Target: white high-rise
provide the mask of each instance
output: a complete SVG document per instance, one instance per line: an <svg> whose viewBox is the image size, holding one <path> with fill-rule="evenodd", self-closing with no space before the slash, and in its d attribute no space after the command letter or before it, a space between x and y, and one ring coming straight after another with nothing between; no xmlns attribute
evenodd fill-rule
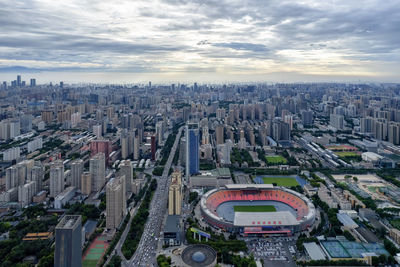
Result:
<svg viewBox="0 0 400 267"><path fill-rule="evenodd" d="M71 164L71 176L70 185L75 187L78 189L82 188L81 187L81 176L83 172L84 164L83 160L81 159L80 159L73 161Z"/></svg>
<svg viewBox="0 0 400 267"><path fill-rule="evenodd" d="M50 196L53 197L57 196L57 195L63 191L65 186L64 173L64 166L62 162L63 161L56 161L51 165L50 170Z"/></svg>

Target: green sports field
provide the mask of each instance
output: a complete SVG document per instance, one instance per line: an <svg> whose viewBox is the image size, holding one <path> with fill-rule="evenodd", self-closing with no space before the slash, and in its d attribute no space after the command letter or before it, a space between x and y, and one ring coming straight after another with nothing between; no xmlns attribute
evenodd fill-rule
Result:
<svg viewBox="0 0 400 267"><path fill-rule="evenodd" d="M265 160L266 159L268 164L286 164L287 162L287 160L283 157L278 155L276 156L265 156Z"/></svg>
<svg viewBox="0 0 400 267"><path fill-rule="evenodd" d="M352 151L348 151L344 152L335 152L336 155L340 157L355 157L360 156L359 153Z"/></svg>
<svg viewBox="0 0 400 267"><path fill-rule="evenodd" d="M262 177L264 184L275 184L278 186L283 186L287 187L298 186L299 184L296 179L297 178L289 177Z"/></svg>
<svg viewBox="0 0 400 267"><path fill-rule="evenodd" d="M270 205L257 205L255 206L234 206L234 211L237 212L275 212L276 210L276 208L274 206Z"/></svg>

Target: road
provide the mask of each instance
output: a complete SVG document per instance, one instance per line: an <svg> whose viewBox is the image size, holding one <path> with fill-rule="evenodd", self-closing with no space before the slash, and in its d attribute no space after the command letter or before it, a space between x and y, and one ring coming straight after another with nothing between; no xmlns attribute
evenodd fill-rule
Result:
<svg viewBox="0 0 400 267"><path fill-rule="evenodd" d="M161 177L157 179L157 188L152 199L149 211L149 216L147 221L139 244L135 253L131 259L122 263L123 266L157 266L156 261L157 240L162 237L160 236L162 221L167 210L168 196L168 190L170 182L169 175L169 170L171 167L172 163L182 132L183 127L181 127L178 132L162 175Z"/></svg>
<svg viewBox="0 0 400 267"><path fill-rule="evenodd" d="M130 218L120 238L120 239L114 248L112 252L108 258L104 266L108 266L107 265L111 259L115 254L116 253L120 256L123 261L126 261L125 257L122 253L121 249L123 244L124 243L128 233L129 232L132 220L136 214L141 204L143 199L141 199L139 203L135 206L137 207L132 207L130 210ZM125 218L124 216L124 218L123 221Z"/></svg>

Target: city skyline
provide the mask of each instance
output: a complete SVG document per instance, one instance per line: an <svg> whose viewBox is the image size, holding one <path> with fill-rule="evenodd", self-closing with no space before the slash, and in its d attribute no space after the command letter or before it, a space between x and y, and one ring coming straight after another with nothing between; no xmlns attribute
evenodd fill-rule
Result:
<svg viewBox="0 0 400 267"><path fill-rule="evenodd" d="M191 2L165 0L161 1L121 1L117 4L71 1L53 3L49 1L19 2L5 1L1 8L2 34L0 41L0 80L11 80L18 73L27 78L35 77L39 83L62 80L67 82L104 83L127 83L151 81L158 82L266 82L399 82L395 71L400 68L399 51L399 18L400 8L395 1L367 1L361 5L346 1L334 1L326 2L304 1L297 3L286 1L274 1L267 3L260 1L211 1Z"/></svg>

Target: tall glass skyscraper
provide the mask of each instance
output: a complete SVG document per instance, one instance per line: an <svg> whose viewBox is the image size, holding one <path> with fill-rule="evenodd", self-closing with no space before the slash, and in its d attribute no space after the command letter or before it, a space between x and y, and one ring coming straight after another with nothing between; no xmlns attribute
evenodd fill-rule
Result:
<svg viewBox="0 0 400 267"><path fill-rule="evenodd" d="M66 215L59 223L56 227L55 232L55 244L54 267L69 267L73 266L80 267L82 266L82 235L81 216L77 215Z"/></svg>
<svg viewBox="0 0 400 267"><path fill-rule="evenodd" d="M188 123L186 126L186 176L188 177L191 175L199 173L199 145L200 141L199 132L199 127L197 123Z"/></svg>

